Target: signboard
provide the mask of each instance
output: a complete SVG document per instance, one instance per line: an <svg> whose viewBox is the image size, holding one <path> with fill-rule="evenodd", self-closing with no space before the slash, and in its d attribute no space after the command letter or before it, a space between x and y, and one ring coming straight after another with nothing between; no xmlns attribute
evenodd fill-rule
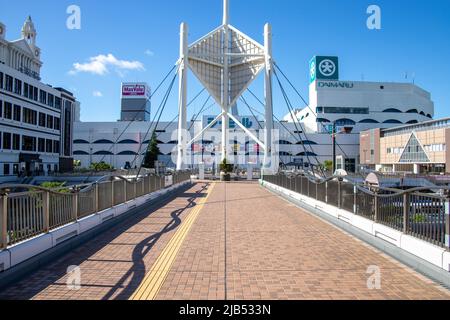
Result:
<svg viewBox="0 0 450 320"><path fill-rule="evenodd" d="M309 66L310 70L310 83L311 83L317 80L339 80L339 70L338 57L334 56L316 56L311 59Z"/></svg>
<svg viewBox="0 0 450 320"><path fill-rule="evenodd" d="M258 123L258 119L252 116L238 116L237 119L240 120L243 125L248 129L259 129ZM203 128L204 128L212 122L216 117L217 116L204 116L203 119ZM229 119L229 128L232 129L237 129L240 127L231 119ZM213 128L220 129L222 124L221 120L219 120L211 127Z"/></svg>
<svg viewBox="0 0 450 320"><path fill-rule="evenodd" d="M123 83L122 86L122 98L147 98L147 100L150 96L150 91L148 86L144 83Z"/></svg>

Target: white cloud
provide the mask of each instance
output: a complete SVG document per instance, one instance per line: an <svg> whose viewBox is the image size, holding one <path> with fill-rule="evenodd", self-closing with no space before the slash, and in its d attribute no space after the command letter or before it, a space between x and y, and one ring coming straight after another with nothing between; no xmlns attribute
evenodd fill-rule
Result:
<svg viewBox="0 0 450 320"><path fill-rule="evenodd" d="M69 74L74 75L78 73L83 72L90 73L96 75L104 75L109 73L111 68L120 74L122 74L126 71L132 70L141 71L145 71L144 65L138 61L130 61L117 59L113 54L109 54L105 55L100 55L90 58L89 62L83 63L77 63L79 62L73 64L73 69L69 71Z"/></svg>
<svg viewBox="0 0 450 320"><path fill-rule="evenodd" d="M153 57L154 56L154 52L149 49L147 49L144 53L148 56Z"/></svg>
<svg viewBox="0 0 450 320"><path fill-rule="evenodd" d="M98 91L94 91L93 94L94 97L103 97L103 96L102 92Z"/></svg>

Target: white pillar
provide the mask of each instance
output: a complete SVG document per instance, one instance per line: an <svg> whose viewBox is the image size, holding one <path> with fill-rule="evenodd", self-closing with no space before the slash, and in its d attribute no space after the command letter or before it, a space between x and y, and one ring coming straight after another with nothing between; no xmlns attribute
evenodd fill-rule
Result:
<svg viewBox="0 0 450 320"><path fill-rule="evenodd" d="M224 57L223 80L222 105L222 160L227 159L228 143L228 139L229 119L228 115L230 99L229 96L229 58L227 55L229 52L229 36L230 36L228 24L228 0L224 0L224 40Z"/></svg>
<svg viewBox="0 0 450 320"><path fill-rule="evenodd" d="M247 170L247 180L251 181L252 179L253 181L253 165L252 163L248 163Z"/></svg>
<svg viewBox="0 0 450 320"><path fill-rule="evenodd" d="M266 147L264 159L264 171L267 171L270 167L272 159L272 141L273 119L273 111L272 88L272 75L273 71L272 54L272 30L271 25L267 23L264 29L265 60L265 101L266 105L265 110L265 141ZM277 168L278 164L272 162L272 168Z"/></svg>
<svg viewBox="0 0 450 320"><path fill-rule="evenodd" d="M187 61L188 57L188 26L186 23L182 23L180 27L180 50L179 83L179 112L178 135L178 144L177 167L178 171L183 169L185 165L186 155L186 147L187 111L187 85L188 63Z"/></svg>
<svg viewBox="0 0 450 320"><path fill-rule="evenodd" d="M204 180L205 178L205 165L202 161L200 164L199 162L199 174L198 179L200 180Z"/></svg>
<svg viewBox="0 0 450 320"><path fill-rule="evenodd" d="M228 25L229 23L229 0L224 0L223 11L223 25Z"/></svg>

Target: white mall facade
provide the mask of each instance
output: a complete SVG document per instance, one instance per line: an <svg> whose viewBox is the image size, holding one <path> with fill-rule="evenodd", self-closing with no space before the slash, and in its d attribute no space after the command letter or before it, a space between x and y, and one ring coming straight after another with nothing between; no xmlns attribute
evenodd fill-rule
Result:
<svg viewBox="0 0 450 320"><path fill-rule="evenodd" d="M294 122L290 114L286 115L281 123L274 122L275 127L278 131L278 138L274 141L278 146L281 164L302 165L322 163L332 159L332 139L329 133L330 125L335 121L338 132L347 131L337 135L337 155L345 159L347 169L353 171L360 162L359 147L359 132L374 128L390 128L405 124L421 123L434 117L434 106L430 94L416 85L407 83L340 81L336 75L328 79L318 76L312 78L309 93L310 108L294 111L299 123ZM75 122L74 158L81 161L82 167L88 167L91 162L105 161L117 168L125 167L128 161L132 168L142 162L146 146L150 137L145 135L152 123L143 121L131 124L122 137L118 138L129 122ZM170 167L175 167L177 147L177 123L160 122L156 132L161 153L160 160ZM211 166L220 162L221 143L209 138L204 138L193 145L191 154L200 157L202 161ZM246 161L254 163L261 163L262 157L257 145L250 141L231 141L232 152L239 151L247 156ZM203 119L187 124L192 138L216 116L203 116ZM263 121L258 122L253 116L240 116L241 122L258 135L264 125ZM212 137L220 136L221 125L216 125L204 135ZM337 59L336 57L316 57L317 61L324 58ZM236 127L231 132L243 131Z"/></svg>

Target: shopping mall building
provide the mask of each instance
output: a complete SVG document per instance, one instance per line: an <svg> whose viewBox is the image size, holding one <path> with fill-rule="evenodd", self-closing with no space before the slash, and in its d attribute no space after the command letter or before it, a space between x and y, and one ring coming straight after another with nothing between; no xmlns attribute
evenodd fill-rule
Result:
<svg viewBox="0 0 450 320"><path fill-rule="evenodd" d="M338 57L327 57L317 56L310 61L309 107L295 110L293 114L289 113L283 118L281 123L275 123L275 129L279 130L277 141L281 163L306 167L309 163L316 164L332 159L332 139L330 135L331 129L335 123L338 132L337 139L337 154L342 166L349 171L354 171L360 161L359 132L375 128L387 129L404 124L415 124L432 119L434 115L434 104L429 93L412 83L372 82L341 80L339 76L339 64ZM146 147L141 147L142 143L147 144L150 137L146 133L152 123L145 121L136 121L130 125L125 134L121 134L128 125L127 121L116 122L75 122L74 157L81 161L83 167L89 166L90 162L106 161L118 169L128 164L140 164ZM176 152L177 142L174 133L177 127L176 123L161 122L156 128L161 154L160 158L169 166L174 166L172 153ZM209 165L218 164L220 143L213 139L204 138L192 146L193 153L201 156L202 161ZM249 157L244 161L260 163L261 157L258 146L249 141L235 141L231 154L238 151ZM238 105L238 112L243 123L258 134L264 123L252 116L243 116L243 111L248 109L243 105ZM202 115L197 121L188 124L192 136L210 123L215 116ZM220 130L220 124L210 129L211 135ZM122 116L127 107L122 101ZM284 102L280 100L277 105L282 106ZM237 127L231 131L241 131ZM258 109L258 105L252 105L253 108Z"/></svg>
<svg viewBox="0 0 450 320"><path fill-rule="evenodd" d="M450 149L446 147L450 144L450 118L437 120L424 122L419 124L400 126L395 128L385 129L374 129L362 132L360 138L361 165L367 168L385 172L404 172L418 174L435 173L433 174L448 173L450 168Z"/></svg>

